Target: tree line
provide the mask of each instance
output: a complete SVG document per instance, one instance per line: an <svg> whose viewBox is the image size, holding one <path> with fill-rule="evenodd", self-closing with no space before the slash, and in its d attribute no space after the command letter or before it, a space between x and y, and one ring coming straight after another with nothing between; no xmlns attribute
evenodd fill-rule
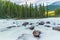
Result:
<svg viewBox="0 0 60 40"><path fill-rule="evenodd" d="M29 7L27 3L27 1L25 5L18 5L15 3L14 3L7 1L0 1L0 18L17 18L21 19L26 18L41 18L48 17L48 6L46 7L47 11L47 16L45 16L45 13L44 2L43 5L41 5L37 6L36 3L34 7L33 4L30 3Z"/></svg>

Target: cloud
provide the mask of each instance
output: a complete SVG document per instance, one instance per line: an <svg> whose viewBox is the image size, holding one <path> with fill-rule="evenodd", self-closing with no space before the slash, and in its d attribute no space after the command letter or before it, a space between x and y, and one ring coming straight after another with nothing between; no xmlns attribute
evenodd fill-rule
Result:
<svg viewBox="0 0 60 40"><path fill-rule="evenodd" d="M45 5L48 4L48 5L54 2L59 1L60 1L60 0L10 0L11 2L15 2L17 4L22 5L20 4L25 4L27 1L28 6L31 2L33 4L37 4L38 5L43 3L43 1Z"/></svg>
<svg viewBox="0 0 60 40"><path fill-rule="evenodd" d="M14 2L18 4L25 4L27 1L28 6L30 3L35 4L42 1L43 0L11 0L9 1Z"/></svg>

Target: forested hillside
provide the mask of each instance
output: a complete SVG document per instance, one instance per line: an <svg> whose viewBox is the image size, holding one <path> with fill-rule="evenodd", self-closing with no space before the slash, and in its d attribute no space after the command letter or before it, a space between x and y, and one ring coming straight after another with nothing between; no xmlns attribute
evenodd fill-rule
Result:
<svg viewBox="0 0 60 40"><path fill-rule="evenodd" d="M33 4L30 4L30 6L27 5L27 1L25 5L18 5L14 3L7 1L0 1L0 18L40 18L45 17L44 13L45 14L44 4L43 6L41 5L38 7L37 5L33 6Z"/></svg>
<svg viewBox="0 0 60 40"><path fill-rule="evenodd" d="M49 6L47 5L47 6L44 6L44 2L43 5L40 4L38 7L36 3L34 7L33 4L30 3L30 5L28 6L27 1L25 5L19 5L15 3L13 3L9 1L2 1L0 0L0 18L18 18L18 19L26 19L26 18L45 18L45 17L53 17L57 15L56 13L58 13L58 12L55 12L53 13L55 15L52 16L48 14L52 12L49 11ZM45 14L47 14L45 15ZM55 11L55 10L54 11ZM56 10L57 11L57 10ZM60 12L59 13L60 13ZM56 14L56 15L55 14Z"/></svg>

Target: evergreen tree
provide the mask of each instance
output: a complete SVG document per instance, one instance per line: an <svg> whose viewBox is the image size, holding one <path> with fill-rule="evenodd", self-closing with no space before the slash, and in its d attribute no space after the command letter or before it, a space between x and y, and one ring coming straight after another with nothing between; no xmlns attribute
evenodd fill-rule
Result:
<svg viewBox="0 0 60 40"><path fill-rule="evenodd" d="M27 10L28 12L28 8L27 1L24 9L25 13L25 17L26 19L28 14Z"/></svg>
<svg viewBox="0 0 60 40"><path fill-rule="evenodd" d="M39 17L38 16L38 8L36 4L35 5L35 18Z"/></svg>
<svg viewBox="0 0 60 40"><path fill-rule="evenodd" d="M41 4L39 8L40 13L39 11L40 16L39 17L43 18L45 15L44 16L45 12L44 3L43 6Z"/></svg>
<svg viewBox="0 0 60 40"><path fill-rule="evenodd" d="M46 16L48 17L48 4L46 7L46 12L47 12Z"/></svg>
<svg viewBox="0 0 60 40"><path fill-rule="evenodd" d="M33 18L34 16L34 11L33 4L30 4L30 18Z"/></svg>
<svg viewBox="0 0 60 40"><path fill-rule="evenodd" d="M60 16L60 8L59 8L55 10L55 16Z"/></svg>
<svg viewBox="0 0 60 40"><path fill-rule="evenodd" d="M34 7L33 4L30 3L30 6L27 5L27 3L26 1L26 5L18 5L15 3L13 3L9 1L2 1L0 0L0 17L3 18L38 18L42 17L40 18L45 17L45 12L44 3L43 6L41 4L38 9L38 5L37 7L36 3ZM48 7L46 11L47 11L48 14ZM4 9L4 10L3 11L3 9Z"/></svg>

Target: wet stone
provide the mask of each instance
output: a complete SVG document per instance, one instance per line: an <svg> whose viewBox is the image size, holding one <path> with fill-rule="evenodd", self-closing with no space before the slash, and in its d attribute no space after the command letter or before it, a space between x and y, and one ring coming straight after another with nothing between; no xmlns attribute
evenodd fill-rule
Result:
<svg viewBox="0 0 60 40"><path fill-rule="evenodd" d="M33 23L30 23L30 25L33 25Z"/></svg>
<svg viewBox="0 0 60 40"><path fill-rule="evenodd" d="M54 30L60 31L60 27L53 27L53 31Z"/></svg>
<svg viewBox="0 0 60 40"><path fill-rule="evenodd" d="M32 26L28 29L33 30L34 28L34 26Z"/></svg>
<svg viewBox="0 0 60 40"><path fill-rule="evenodd" d="M52 27L49 25L43 25L46 27Z"/></svg>
<svg viewBox="0 0 60 40"><path fill-rule="evenodd" d="M42 22L37 23L40 25L44 25L45 24L42 20Z"/></svg>
<svg viewBox="0 0 60 40"><path fill-rule="evenodd" d="M47 21L46 24L50 24L50 21Z"/></svg>
<svg viewBox="0 0 60 40"><path fill-rule="evenodd" d="M10 27L6 27L9 29L17 26L8 26Z"/></svg>
<svg viewBox="0 0 60 40"><path fill-rule="evenodd" d="M33 36L36 37L40 37L41 32L37 30L36 30L34 31L33 32Z"/></svg>
<svg viewBox="0 0 60 40"><path fill-rule="evenodd" d="M15 24L15 22L12 23Z"/></svg>
<svg viewBox="0 0 60 40"><path fill-rule="evenodd" d="M21 25L25 26L29 24L29 22L25 22Z"/></svg>

